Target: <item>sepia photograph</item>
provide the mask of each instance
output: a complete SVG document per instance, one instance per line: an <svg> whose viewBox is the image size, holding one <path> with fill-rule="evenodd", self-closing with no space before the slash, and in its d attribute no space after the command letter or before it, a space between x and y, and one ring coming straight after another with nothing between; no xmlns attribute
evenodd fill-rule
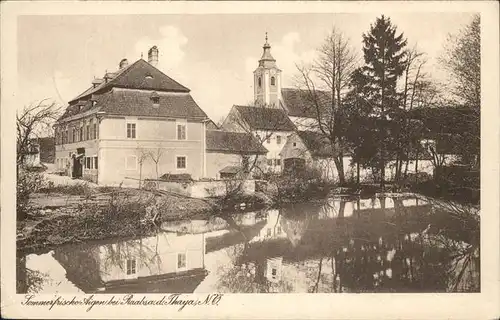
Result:
<svg viewBox="0 0 500 320"><path fill-rule="evenodd" d="M330 294L326 301L351 294L361 300L367 294L431 294L484 293L484 250L498 251L498 242L484 242L484 146L481 115L484 110L484 23L481 10L406 11L384 10L390 3L370 11L317 10L313 12L267 12L261 2L261 12L209 13L203 14L177 13L21 14L15 17L16 77L8 81L16 94L8 111L13 117L8 138L2 122L2 145L9 137L15 149L2 146L2 164L12 163L13 212L8 214L14 248L9 260L15 276L15 293L25 309L60 309L81 304L83 313L102 304L144 304L149 295L163 297L171 304L191 304L182 300L198 294L215 306L229 294L296 294ZM5 189L2 184L2 224L5 228ZM497 116L499 103L487 106ZM491 50L498 54L498 40Z"/></svg>

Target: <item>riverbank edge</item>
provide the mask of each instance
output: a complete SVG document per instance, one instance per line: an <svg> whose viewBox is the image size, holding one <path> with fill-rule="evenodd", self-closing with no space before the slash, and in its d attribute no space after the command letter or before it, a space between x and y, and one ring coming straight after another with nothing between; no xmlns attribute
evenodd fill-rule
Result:
<svg viewBox="0 0 500 320"><path fill-rule="evenodd" d="M107 222L118 227L112 232L104 229L103 225L98 224L88 227L88 218L99 214L89 215L87 210L82 208L74 215L63 214L44 217L31 232L25 232L18 222L16 227L18 236L16 243L16 251L20 254L45 253L59 246L102 241L119 238L124 239L132 239L153 235L162 228L158 227L164 222L185 220L201 220L213 217L221 217L253 211L275 208L283 205L306 201L305 198L278 200L259 191L252 195L237 196L229 200L217 197L204 200L208 205L208 209L200 210L190 207L180 210L167 211L160 215L156 221L141 219L141 221L131 219L123 219L121 215L112 216L112 220ZM74 231L70 236L62 238L52 232L55 225L59 225L63 221L60 229L66 228ZM327 193L309 194L306 200L319 200L328 197Z"/></svg>
<svg viewBox="0 0 500 320"><path fill-rule="evenodd" d="M142 221L124 219L120 216L115 216L108 223L119 227L113 232L106 231L101 224L94 224L94 229L87 227L89 215L83 209L74 216L62 215L44 219L45 224L39 229L16 241L16 250L19 254L42 253L48 252L56 247L64 245L72 245L80 243L98 242L117 238L124 239L133 239L153 235L160 230L160 226L163 222L186 220L202 220L214 217L221 217L253 211L277 208L281 206L306 201L317 201L332 197L367 197L400 196L404 197L415 196L422 198L427 198L427 196L416 192L395 193L381 192L362 192L349 188L328 188L320 193L309 194L293 199L275 199L259 191L252 195L233 198L229 203L225 202L225 207L220 206L221 198L212 198L206 201L211 204L209 208L201 211L194 208L167 212L159 216L158 221ZM60 228L68 228L75 231L68 237L57 237L54 232L50 233L50 229L64 219L73 220ZM17 228L17 232L23 234L23 230Z"/></svg>

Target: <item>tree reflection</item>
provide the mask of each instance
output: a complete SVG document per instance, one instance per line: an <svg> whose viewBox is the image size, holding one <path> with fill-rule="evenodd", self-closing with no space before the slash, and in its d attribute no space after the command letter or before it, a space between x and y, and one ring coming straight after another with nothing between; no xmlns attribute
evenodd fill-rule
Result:
<svg viewBox="0 0 500 320"><path fill-rule="evenodd" d="M264 267L267 259L280 255L286 263L294 265L298 268L305 263L308 267L307 276L309 283L308 292L434 292L479 291L479 247L478 236L479 230L478 215L461 206L453 211L454 205L437 206L425 200L381 197L362 207L359 200L355 201L344 199L336 202L328 202L319 210L317 216L289 214L284 210L281 218L288 240L270 239L256 243L245 244L242 253L236 261L241 261L224 281L233 281L239 286L244 285L247 289L234 286L231 292L268 292L264 278L257 276L264 273ZM349 200L355 208L352 214L345 215L346 204ZM256 270L248 273L240 267L249 265ZM293 224L294 230L289 229Z"/></svg>
<svg viewBox="0 0 500 320"><path fill-rule="evenodd" d="M39 271L30 269L26 267L26 256L25 256L17 252L16 265L16 293L39 293L42 289L44 284L51 280L47 273L43 273Z"/></svg>

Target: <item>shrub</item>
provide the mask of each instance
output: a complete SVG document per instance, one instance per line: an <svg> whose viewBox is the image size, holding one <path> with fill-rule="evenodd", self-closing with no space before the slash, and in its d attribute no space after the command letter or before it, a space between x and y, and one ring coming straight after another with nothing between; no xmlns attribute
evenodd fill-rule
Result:
<svg viewBox="0 0 500 320"><path fill-rule="evenodd" d="M77 195L86 196L92 193L92 189L88 184L84 183L77 183L79 184L69 185L61 185L53 186L47 185L39 189L40 192L49 193L57 193L69 195Z"/></svg>
<svg viewBox="0 0 500 320"><path fill-rule="evenodd" d="M30 209L30 198L31 194L40 190L43 186L45 181L43 177L40 173L36 172L28 171L22 169L18 169L19 171L17 177L17 190L16 201L17 219L22 220L26 218L26 216Z"/></svg>
<svg viewBox="0 0 500 320"><path fill-rule="evenodd" d="M165 174L160 177L160 180L166 181L179 182L189 182L193 181L193 180L190 174L185 174L187 173L181 174L172 174L166 173L168 174Z"/></svg>

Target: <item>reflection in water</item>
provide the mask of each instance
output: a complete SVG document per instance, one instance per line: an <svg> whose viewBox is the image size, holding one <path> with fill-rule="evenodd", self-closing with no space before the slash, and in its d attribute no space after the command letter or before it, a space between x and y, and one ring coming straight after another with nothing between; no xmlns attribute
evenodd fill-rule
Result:
<svg viewBox="0 0 500 320"><path fill-rule="evenodd" d="M240 293L257 292L479 292L479 214L463 207L451 206L430 200L391 198L353 199L337 198L319 202L297 204L278 209L247 213L201 221L181 221L162 225L163 231L151 237L93 245L65 246L55 250L52 256L66 272L65 278L83 292L236 292ZM45 291L44 277L55 277L26 266L26 256L18 259L18 292Z"/></svg>

